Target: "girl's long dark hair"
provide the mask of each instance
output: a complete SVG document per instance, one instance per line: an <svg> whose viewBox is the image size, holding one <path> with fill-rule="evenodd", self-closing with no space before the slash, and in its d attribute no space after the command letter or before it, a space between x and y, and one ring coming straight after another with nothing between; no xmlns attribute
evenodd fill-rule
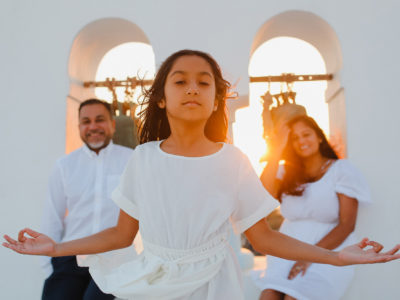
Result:
<svg viewBox="0 0 400 300"><path fill-rule="evenodd" d="M181 50L171 55L163 62L158 71L151 88L143 91L143 100L141 103L141 110L139 114L139 142L140 144L152 141L160 140L168 138L171 133L165 109L159 108L158 103L165 97L164 93L164 89L167 77L173 65L177 59L183 56L197 56L206 60L209 64L212 70L215 79L216 93L216 99L218 103L217 110L212 113L205 126L205 134L208 139L215 142L226 142L228 125L228 119L226 111L226 99L228 91L230 87L230 83L223 78L221 70L216 61L208 54L200 51L192 50Z"/></svg>
<svg viewBox="0 0 400 300"><path fill-rule="evenodd" d="M279 199L284 194L297 196L301 196L304 191L304 184L316 180L313 178L308 178L305 173L304 165L302 159L298 156L293 148L290 138L283 152L282 159L285 160L285 172L279 192ZM295 123L301 122L307 126L314 130L321 142L319 146L319 151L323 157L331 159L338 159L337 155L328 141L325 135L314 119L308 116L298 116L290 121L287 125L291 128Z"/></svg>

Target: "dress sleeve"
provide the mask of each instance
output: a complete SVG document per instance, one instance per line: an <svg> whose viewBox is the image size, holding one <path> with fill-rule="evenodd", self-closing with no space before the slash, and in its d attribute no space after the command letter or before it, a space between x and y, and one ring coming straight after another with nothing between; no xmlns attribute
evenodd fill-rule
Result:
<svg viewBox="0 0 400 300"><path fill-rule="evenodd" d="M259 178L255 172L248 159L244 154L240 154L244 157L240 161L237 190L237 195L235 208L231 216L231 220L235 233L238 234L243 232L260 220L270 214L275 208L279 206L279 202L270 195L263 186Z"/></svg>
<svg viewBox="0 0 400 300"><path fill-rule="evenodd" d="M121 177L120 181L118 185L112 194L112 200L125 212L137 220L139 220L139 208L137 202L137 190L135 186L137 181L137 157L136 159L137 154L135 149Z"/></svg>
<svg viewBox="0 0 400 300"><path fill-rule="evenodd" d="M360 203L372 203L371 199L370 190L368 185L364 177L359 170L352 165L348 160L340 160L336 170L336 176L335 191L338 193L343 194L349 197L354 198Z"/></svg>

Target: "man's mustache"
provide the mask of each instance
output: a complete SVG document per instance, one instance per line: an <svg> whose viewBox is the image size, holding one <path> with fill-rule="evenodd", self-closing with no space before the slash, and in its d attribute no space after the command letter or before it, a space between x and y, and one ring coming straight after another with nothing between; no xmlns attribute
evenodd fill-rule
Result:
<svg viewBox="0 0 400 300"><path fill-rule="evenodd" d="M104 136L105 132L103 130L95 129L97 130L92 130L86 133L86 137L89 137L93 134L103 134Z"/></svg>

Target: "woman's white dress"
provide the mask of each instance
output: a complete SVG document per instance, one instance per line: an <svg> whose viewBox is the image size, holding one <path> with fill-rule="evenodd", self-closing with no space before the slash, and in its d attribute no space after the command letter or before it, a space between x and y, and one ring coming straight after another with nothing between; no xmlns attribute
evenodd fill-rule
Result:
<svg viewBox="0 0 400 300"><path fill-rule="evenodd" d="M303 196L282 195L281 214L285 219L280 229L282 233L311 244L316 244L338 224L339 208L338 193L354 198L360 203L367 203L371 201L368 185L358 170L347 160L336 160L320 180L306 184ZM342 297L352 278L354 271L352 266L339 267L323 264L311 264L304 276L298 275L292 280L287 279L290 270L295 262L267 255L267 269L261 274L254 273L255 284L262 289L274 289L301 300L337 300ZM352 233L336 250L355 243L359 242ZM283 177L281 171L279 177Z"/></svg>
<svg viewBox="0 0 400 300"><path fill-rule="evenodd" d="M233 252L227 241L232 224L236 233L243 232L268 214L280 204L265 191L246 156L232 145L223 144L219 151L211 155L200 157L187 157L172 155L161 150L159 141L143 144L136 148L117 188L113 194L113 200L127 213L138 220L144 249L136 259L112 252L98 255L90 255L80 261L80 265L87 265L95 281L104 292L113 294L123 299L181 299L200 300L243 299L241 280L241 272Z"/></svg>

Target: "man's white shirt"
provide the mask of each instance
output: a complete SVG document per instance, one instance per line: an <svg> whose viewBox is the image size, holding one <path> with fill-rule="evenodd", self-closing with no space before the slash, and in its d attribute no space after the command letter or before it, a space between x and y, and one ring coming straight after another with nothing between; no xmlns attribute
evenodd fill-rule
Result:
<svg viewBox="0 0 400 300"><path fill-rule="evenodd" d="M111 142L108 146L101 150L98 155L85 145L71 153L59 159L56 163L49 180L48 194L44 208L44 212L42 221L41 232L49 236L56 242L63 242L85 237L116 225L119 214L119 208L111 199L111 193L116 187L128 161L132 154L133 150L129 148L116 145ZM42 264L47 276L51 274L52 268L49 257L43 257Z"/></svg>

